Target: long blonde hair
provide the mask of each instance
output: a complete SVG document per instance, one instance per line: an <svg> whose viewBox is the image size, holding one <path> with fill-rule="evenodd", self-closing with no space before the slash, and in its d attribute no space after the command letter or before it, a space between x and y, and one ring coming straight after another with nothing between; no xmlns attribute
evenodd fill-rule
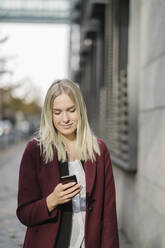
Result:
<svg viewBox="0 0 165 248"><path fill-rule="evenodd" d="M77 150L76 148L75 152L77 156L75 156L81 160L95 160L95 153L100 155L100 151L96 136L95 136L90 128L88 121L85 103L78 84L68 79L61 80L56 80L49 88L46 95L41 115L41 120L40 125L39 136L38 141L42 152L44 156L45 164L53 160L55 148L56 148L58 155L58 160L65 161L67 160L66 151L61 138L53 124L53 113L52 109L54 100L55 98L63 93L69 96L76 106L79 116L79 118L76 133L76 144Z"/></svg>

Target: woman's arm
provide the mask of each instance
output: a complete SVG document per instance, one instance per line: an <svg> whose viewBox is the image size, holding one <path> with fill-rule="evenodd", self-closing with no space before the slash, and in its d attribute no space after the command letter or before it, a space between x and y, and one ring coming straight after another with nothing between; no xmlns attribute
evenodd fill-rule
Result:
<svg viewBox="0 0 165 248"><path fill-rule="evenodd" d="M37 176L37 171L36 167L37 155L39 152L35 151L36 147L30 142L27 146L24 152L21 162L19 176L19 181L18 202L17 215L19 219L23 224L27 226L31 226L39 224L45 222L50 219L57 218L58 208L57 210L57 205L66 203L71 200L74 196L80 192L80 185L71 182L64 185L60 184L62 183L57 184L53 191L46 197L43 197L41 191Z"/></svg>
<svg viewBox="0 0 165 248"><path fill-rule="evenodd" d="M115 187L113 174L111 161L108 149L106 147L104 156L105 170L105 187L104 204L103 215L102 238L101 247L104 248L106 247L111 248L119 248L118 228L117 224L116 205Z"/></svg>
<svg viewBox="0 0 165 248"><path fill-rule="evenodd" d="M31 226L36 225L57 217L57 211L56 207L52 212L49 212L47 206L46 197L42 197L41 191L40 188L37 177L36 162L37 158L37 154L35 150L35 145L31 142L30 141L24 152L21 162L19 174L18 199L18 205L17 210L16 212L17 216L22 223L27 226Z"/></svg>

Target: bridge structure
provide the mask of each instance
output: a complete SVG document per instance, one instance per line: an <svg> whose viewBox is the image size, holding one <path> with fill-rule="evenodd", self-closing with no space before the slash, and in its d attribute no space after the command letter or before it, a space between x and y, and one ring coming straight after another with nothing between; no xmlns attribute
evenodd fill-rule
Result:
<svg viewBox="0 0 165 248"><path fill-rule="evenodd" d="M0 23L5 22L13 22L17 23L21 22L26 23L52 23L65 24L70 23L71 9L72 0L0 0Z"/></svg>

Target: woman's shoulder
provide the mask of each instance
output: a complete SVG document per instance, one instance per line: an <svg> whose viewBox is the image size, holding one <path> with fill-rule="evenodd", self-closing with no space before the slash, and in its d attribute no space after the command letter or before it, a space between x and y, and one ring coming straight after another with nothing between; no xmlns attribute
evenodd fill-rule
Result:
<svg viewBox="0 0 165 248"><path fill-rule="evenodd" d="M40 150L39 139L37 138L33 138L29 140L26 145L25 151L31 153L32 153L36 152Z"/></svg>
<svg viewBox="0 0 165 248"><path fill-rule="evenodd" d="M97 136L97 139L100 149L101 154L105 153L109 153L109 150L106 144L103 140L102 138L98 138Z"/></svg>
<svg viewBox="0 0 165 248"><path fill-rule="evenodd" d="M106 144L105 143L102 138L97 137L98 145L99 143L100 148L104 149L108 149Z"/></svg>
<svg viewBox="0 0 165 248"><path fill-rule="evenodd" d="M107 145L103 140L104 139L98 138L97 138L100 149L100 154L99 158L102 158L100 159L104 158L104 161L110 159L111 161L110 151Z"/></svg>

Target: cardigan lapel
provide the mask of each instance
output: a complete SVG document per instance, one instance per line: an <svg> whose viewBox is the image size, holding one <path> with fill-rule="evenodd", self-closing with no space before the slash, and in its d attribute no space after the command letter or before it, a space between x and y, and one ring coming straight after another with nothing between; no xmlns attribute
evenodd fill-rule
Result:
<svg viewBox="0 0 165 248"><path fill-rule="evenodd" d="M53 160L47 164L43 164L41 173L40 178L41 181L42 179L44 183L45 193L45 194L49 194L53 191L55 186L59 183L60 183L60 176L59 165L58 158L56 152L55 153Z"/></svg>

